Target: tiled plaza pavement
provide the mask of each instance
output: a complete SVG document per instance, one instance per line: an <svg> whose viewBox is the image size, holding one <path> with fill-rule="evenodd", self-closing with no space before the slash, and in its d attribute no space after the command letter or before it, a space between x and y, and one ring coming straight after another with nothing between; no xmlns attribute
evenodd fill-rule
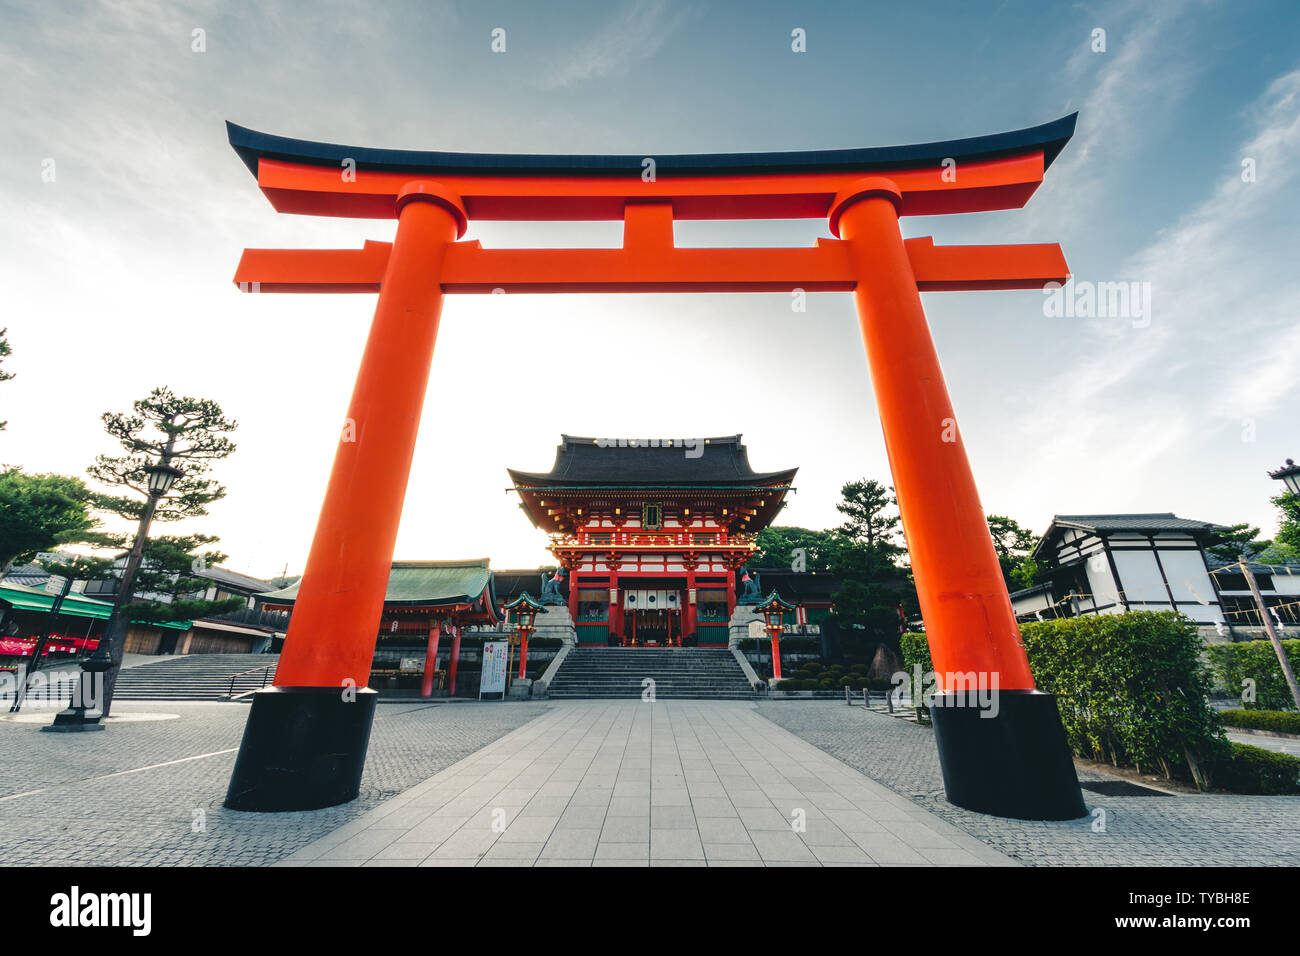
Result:
<svg viewBox="0 0 1300 956"><path fill-rule="evenodd" d="M546 704L522 703L381 704L377 711L360 798L348 805L307 813L264 814L231 812L221 807L248 711L247 705L224 703L115 703L114 713L125 718L147 714L177 714L170 720L115 722L103 732L80 734L42 734L39 727L50 720L51 712L19 715L41 719L36 723L0 718L0 865L267 865L358 817L386 799L418 783L546 711Z"/></svg>
<svg viewBox="0 0 1300 956"><path fill-rule="evenodd" d="M806 701L765 701L755 706L765 717L1004 854L1028 865L1300 866L1300 796L1191 795L1164 797L1114 797L1083 791L1089 810L1104 810L1105 832L1093 832L1094 818L1050 823L1007 820L964 811L945 801L932 729L836 702ZM1080 771L1080 781L1114 779Z"/></svg>
<svg viewBox="0 0 1300 956"><path fill-rule="evenodd" d="M283 860L282 865L418 866L875 865L1012 865L1010 860L759 716L750 702L641 701L555 701L548 713Z"/></svg>

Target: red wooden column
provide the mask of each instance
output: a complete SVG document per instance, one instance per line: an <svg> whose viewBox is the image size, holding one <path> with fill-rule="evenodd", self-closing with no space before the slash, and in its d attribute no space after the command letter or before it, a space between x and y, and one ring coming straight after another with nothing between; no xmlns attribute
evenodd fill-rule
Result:
<svg viewBox="0 0 1300 956"><path fill-rule="evenodd" d="M455 692L461 640L461 629L459 625L454 625L452 633L452 644L450 653L448 675L448 690L449 696L454 696Z"/></svg>
<svg viewBox="0 0 1300 956"><path fill-rule="evenodd" d="M466 215L458 198L435 182L407 183L397 198L398 225L309 556L277 671L275 688L255 695L225 805L242 810L304 810L343 803L358 796L376 694L366 688L444 299L439 277L447 249L466 228Z"/></svg>
<svg viewBox="0 0 1300 956"><path fill-rule="evenodd" d="M526 678L526 666L528 643L531 628L520 628L520 652L517 679L522 679Z"/></svg>
<svg viewBox="0 0 1300 956"><path fill-rule="evenodd" d="M939 690L931 711L947 798L954 804L971 810L1032 819L1073 819L1086 812L1054 696L1037 692L994 549L897 219L902 200L897 184L880 176L857 181L834 198L830 213L831 231L845 240L856 284L854 294L896 494Z"/></svg>
<svg viewBox="0 0 1300 956"><path fill-rule="evenodd" d="M873 176L838 197L831 213L832 230L846 240L857 283L854 293L893 480L939 687L946 673L972 671L997 675L1001 689L1033 689L1034 683L951 404L896 216L902 200L897 186L888 179Z"/></svg>
<svg viewBox="0 0 1300 956"><path fill-rule="evenodd" d="M432 693L442 621L434 619L429 622L429 631L421 687L421 696L426 698L431 697Z"/></svg>
<svg viewBox="0 0 1300 956"><path fill-rule="evenodd" d="M609 576L609 595L610 601L608 613L610 635L620 635L620 645L622 642L622 633L623 619L621 605L621 598L618 574L615 565L611 564Z"/></svg>
<svg viewBox="0 0 1300 956"><path fill-rule="evenodd" d="M687 591L685 595L686 601L684 634L694 634L696 638L696 646L699 646L698 624L698 589L694 569L687 569ZM697 599L692 602L691 597L693 591Z"/></svg>
<svg viewBox="0 0 1300 956"><path fill-rule="evenodd" d="M772 677L773 681L778 682L782 680L781 663L780 659L779 638L781 632L780 628L771 628L769 632L771 643L771 653L773 674Z"/></svg>
<svg viewBox="0 0 1300 956"><path fill-rule="evenodd" d="M436 340L443 296L438 277L446 250L465 226L458 200L432 183L411 183L399 195L399 224L344 428L277 672L277 686L338 687L349 678L364 687L373 655L375 623L380 616Z"/></svg>

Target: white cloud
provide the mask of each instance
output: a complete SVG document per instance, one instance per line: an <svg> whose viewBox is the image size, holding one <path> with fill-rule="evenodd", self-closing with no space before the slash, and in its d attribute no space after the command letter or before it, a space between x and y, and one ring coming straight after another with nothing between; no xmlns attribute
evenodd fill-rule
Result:
<svg viewBox="0 0 1300 956"><path fill-rule="evenodd" d="M593 34L566 50L552 61L541 82L543 89L554 89L609 76L624 75L638 63L655 56L685 19L685 11L671 8L665 0L632 0Z"/></svg>

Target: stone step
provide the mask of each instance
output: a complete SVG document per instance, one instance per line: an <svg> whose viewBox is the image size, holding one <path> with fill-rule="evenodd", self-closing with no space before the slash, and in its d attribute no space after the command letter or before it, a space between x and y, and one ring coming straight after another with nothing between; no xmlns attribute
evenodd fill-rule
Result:
<svg viewBox="0 0 1300 956"><path fill-rule="evenodd" d="M258 689L273 682L279 655L229 655L190 655L170 657L124 669L119 673L114 695L119 700L214 700L225 698L231 693L232 680L235 695Z"/></svg>
<svg viewBox="0 0 1300 956"><path fill-rule="evenodd" d="M548 688L548 696L558 699L640 699L646 678L653 680L656 699L751 699L753 694L733 654L725 648L577 648L566 658Z"/></svg>

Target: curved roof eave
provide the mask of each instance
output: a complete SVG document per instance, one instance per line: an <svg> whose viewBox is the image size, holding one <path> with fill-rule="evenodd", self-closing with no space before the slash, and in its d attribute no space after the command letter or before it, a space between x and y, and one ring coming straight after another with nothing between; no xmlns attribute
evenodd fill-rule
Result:
<svg viewBox="0 0 1300 956"><path fill-rule="evenodd" d="M345 158L354 160L358 169L424 174L553 175L641 174L645 155L654 155L659 174L700 175L878 169L933 165L949 158L966 162L1042 150L1046 170L1074 134L1077 112L1038 126L1007 132L936 142L885 147L740 153L583 155L474 153L357 147L289 138L256 131L227 121L228 141L255 177L260 158L310 165L337 167Z"/></svg>
<svg viewBox="0 0 1300 956"><path fill-rule="evenodd" d="M778 485L791 483L799 469L795 468L771 473L755 473L742 479L703 481L696 483L685 483L673 481L584 481L546 473L532 473L506 469L515 485L545 489L566 488L599 490L606 489L648 490L706 488L741 488L765 486L774 483Z"/></svg>

